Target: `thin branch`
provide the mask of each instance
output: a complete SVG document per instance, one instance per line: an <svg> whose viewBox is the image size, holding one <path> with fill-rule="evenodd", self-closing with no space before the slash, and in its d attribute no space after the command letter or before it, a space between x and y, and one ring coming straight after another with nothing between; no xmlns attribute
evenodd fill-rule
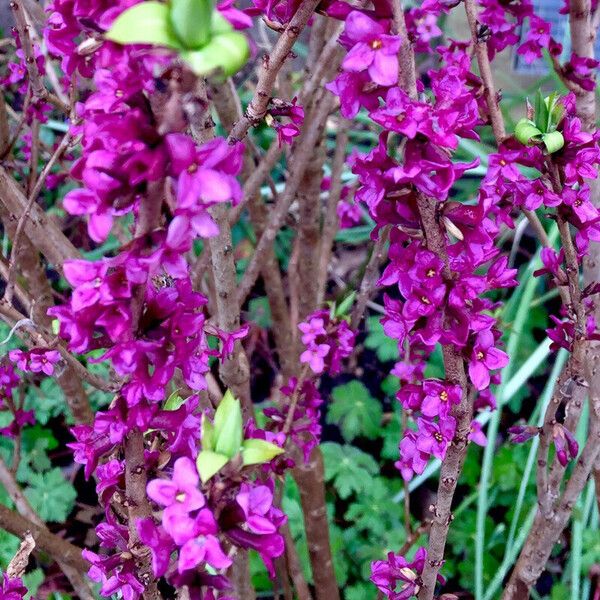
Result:
<svg viewBox="0 0 600 600"><path fill-rule="evenodd" d="M264 56L262 62L254 96L249 104L243 117L236 124L230 133L228 139L229 143L234 143L244 138L250 128L264 118L271 96L272 89L275 83L277 76L299 35L306 25L313 14L320 0L304 0L288 24L269 55Z"/></svg>
<svg viewBox="0 0 600 600"><path fill-rule="evenodd" d="M58 97L47 90L44 84L42 76L39 71L33 46L29 30L30 28L24 11L20 2L16 0L11 0L10 5L17 30L25 58L25 64L28 74L34 102L39 101L48 101L65 114L69 113L70 107L61 101Z"/></svg>
<svg viewBox="0 0 600 600"><path fill-rule="evenodd" d="M19 252L19 246L26 222L29 217L29 214L45 182L47 177L58 160L66 150L71 141L71 137L70 133L66 133L63 137L59 145L46 164L32 190L24 210L19 219L14 237L10 259L7 286L4 293L4 297L7 302L11 302L14 289L15 279L15 273Z"/></svg>
<svg viewBox="0 0 600 600"><path fill-rule="evenodd" d="M82 574L87 572L89 565L82 557L81 550L67 541L49 532L44 523L34 510L18 484L14 476L4 461L0 457L0 482L14 503L18 512L12 511L0 503L0 527L12 534L22 538L31 534L40 549L48 553L58 564L67 577L82 600L93 600L94 597L88 584Z"/></svg>
<svg viewBox="0 0 600 600"><path fill-rule="evenodd" d="M256 246L251 260L247 267L243 278L238 287L238 305L242 305L256 282L265 253L272 245L279 230L282 226L301 182L304 171L312 156L312 151L316 142L322 134L322 129L328 116L335 105L332 95L328 95L319 103L313 119L299 138L296 151L290 169L290 175L286 183L285 189L272 211L264 232Z"/></svg>
<svg viewBox="0 0 600 600"><path fill-rule="evenodd" d="M380 275L380 268L387 255L386 246L389 237L390 227L384 227L380 232L378 238L373 247L359 287L359 292L355 302L351 317L351 328L355 331L358 327L373 293Z"/></svg>
<svg viewBox="0 0 600 600"><path fill-rule="evenodd" d="M51 218L42 209L34 203L29 210L24 226L24 233L48 260L53 265L60 271L65 260L81 258L80 253L67 238ZM25 213L29 202L18 185L4 167L0 167L0 200L10 214L12 219L16 221Z"/></svg>
<svg viewBox="0 0 600 600"><path fill-rule="evenodd" d="M502 143L506 136L506 132L503 118L495 89L488 53L486 38L480 34L475 0L465 0L465 8L477 59L482 80L484 84L484 92L494 135L498 144Z"/></svg>
<svg viewBox="0 0 600 600"><path fill-rule="evenodd" d="M342 176L344 168L346 155L346 148L348 141L348 132L350 125L350 121L343 119L338 129L336 139L336 146L331 168L330 186L320 245L320 255L317 279L317 306L321 305L325 297L328 275L328 270L332 252L334 240L339 226L338 211L338 205L341 197L343 186Z"/></svg>

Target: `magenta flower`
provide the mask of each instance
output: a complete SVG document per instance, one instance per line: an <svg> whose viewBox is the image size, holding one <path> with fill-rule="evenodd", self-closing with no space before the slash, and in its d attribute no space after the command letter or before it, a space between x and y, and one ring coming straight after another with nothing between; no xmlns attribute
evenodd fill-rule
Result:
<svg viewBox="0 0 600 600"><path fill-rule="evenodd" d="M277 529L273 522L267 517L272 505L273 495L270 489L264 485L252 487L244 483L236 497L236 501L243 510L248 528L251 532L259 534L265 534L274 533Z"/></svg>
<svg viewBox="0 0 600 600"><path fill-rule="evenodd" d="M484 447L487 443L487 439L482 429L481 425L477 420L473 420L470 427L470 431L468 435L468 440L473 442L478 445Z"/></svg>
<svg viewBox="0 0 600 600"><path fill-rule="evenodd" d="M418 594L422 583L420 576L423 571L427 557L427 550L421 547L417 551L412 562L408 562L403 556L389 552L386 561L374 561L371 566L371 580L384 595L390 600L409 600ZM446 580L438 573L437 581L443 584Z"/></svg>
<svg viewBox="0 0 600 600"><path fill-rule="evenodd" d="M203 561L215 569L223 569L230 566L232 562L223 551L217 538L213 535L207 535L205 536L200 536L189 541L181 548L179 553L178 570L181 574L185 571L193 569Z"/></svg>
<svg viewBox="0 0 600 600"><path fill-rule="evenodd" d="M22 579L18 578L9 578L7 574L3 572L2 576L2 580L0 583L0 596L5 600L22 600L29 594L28 590L24 585Z"/></svg>
<svg viewBox="0 0 600 600"><path fill-rule="evenodd" d="M353 11L347 16L342 41L345 45L352 46L342 63L342 68L346 71L357 73L367 71L373 82L383 86L392 86L398 82L398 53L400 46L400 37L387 34L384 27L360 11Z"/></svg>
<svg viewBox="0 0 600 600"><path fill-rule="evenodd" d="M462 397L462 386L449 384L434 380L425 380L423 384L424 397L422 402L421 411L424 416L432 418L436 416L445 417L449 415L452 405L459 405Z"/></svg>
<svg viewBox="0 0 600 600"><path fill-rule="evenodd" d="M401 472L402 476L405 481L410 481L415 474L422 474L430 458L429 454L418 449L417 444L417 436L413 430L406 430L399 446L399 459L395 464L396 468Z"/></svg>
<svg viewBox="0 0 600 600"><path fill-rule="evenodd" d="M490 371L504 367L508 364L509 358L506 353L494 347L495 342L493 333L488 329L478 332L477 339L474 345L468 369L470 377L477 390L482 390L488 387L490 383Z"/></svg>
<svg viewBox="0 0 600 600"><path fill-rule="evenodd" d="M175 550L176 546L170 536L161 527L157 527L151 518L137 520L137 527L141 541L148 546L152 554L152 566L153 572L156 577L160 577L166 573L168 569L172 552Z"/></svg>
<svg viewBox="0 0 600 600"><path fill-rule="evenodd" d="M447 416L438 423L434 423L422 418L418 419L418 426L416 446L419 451L436 457L442 460L445 456L447 447L454 435L456 428L456 421L453 417Z"/></svg>
<svg viewBox="0 0 600 600"><path fill-rule="evenodd" d="M149 482L147 488L148 496L153 500L167 509L176 506L188 513L201 508L205 505L205 499L199 488L199 476L195 465L188 457L181 457L175 462L173 470L173 476L171 480L155 479Z"/></svg>
<svg viewBox="0 0 600 600"><path fill-rule="evenodd" d="M305 363L308 364L312 371L316 374L322 373L325 365L325 358L328 354L330 350L330 346L327 344L315 344L308 348L301 354L300 359L301 363Z"/></svg>

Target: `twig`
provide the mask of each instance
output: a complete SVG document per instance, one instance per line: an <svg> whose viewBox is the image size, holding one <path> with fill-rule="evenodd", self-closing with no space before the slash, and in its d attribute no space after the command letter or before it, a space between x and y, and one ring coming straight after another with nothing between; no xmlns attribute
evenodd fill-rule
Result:
<svg viewBox="0 0 600 600"><path fill-rule="evenodd" d="M337 131L336 144L331 170L331 179L320 245L320 256L317 279L317 306L321 305L325 297L328 277L328 268L332 253L333 242L339 226L338 212L337 211L343 187L342 175L346 156L346 147L348 140L348 132L350 125L349 120L343 119Z"/></svg>
<svg viewBox="0 0 600 600"><path fill-rule="evenodd" d="M27 203L22 214L20 215L16 230L13 239L13 244L10 258L7 285L4 294L5 299L9 304L12 300L15 282L15 273L17 261L19 253L19 246L25 225L32 207L36 200L44 184L47 177L58 160L70 144L71 138L70 133L66 133L63 137L59 145L45 166L40 175L31 192Z"/></svg>
<svg viewBox="0 0 600 600"><path fill-rule="evenodd" d="M0 482L13 501L18 512L12 511L0 503L0 527L21 538L30 533L36 541L39 548L52 556L57 562L82 600L93 600L93 595L88 584L82 575L88 570L89 566L82 556L80 549L59 537L49 532L44 523L33 509L4 460L0 458Z"/></svg>
<svg viewBox="0 0 600 600"><path fill-rule="evenodd" d="M141 543L137 526L137 520L152 516L152 509L146 495L147 475L143 431L134 428L127 436L124 444L125 472L125 487L127 499L129 539L129 548L136 560L138 571L138 576L147 589L143 596L149 600L162 600L162 595L159 591L157 581L152 572L150 550ZM163 189L159 182L155 182L150 185L146 196L141 199L135 233L137 237L143 237L155 229L159 222L163 197ZM146 285L141 283L135 291L131 309L132 315L133 331L137 330L145 299Z"/></svg>
<svg viewBox="0 0 600 600"><path fill-rule="evenodd" d="M494 135L498 144L502 143L506 136L504 121L499 105L493 81L493 78L488 53L487 42L485 36L480 35L477 11L475 0L465 0L465 8L481 76L484 84L484 91Z"/></svg>
<svg viewBox="0 0 600 600"><path fill-rule="evenodd" d="M272 331L274 336L278 356L284 373L291 373L294 365L293 354L289 352L292 342L292 338L290 326L289 311L279 265L273 247L266 251L264 263L261 268L261 275L264 281L273 324ZM241 103L231 78L226 85L212 91L213 100L222 124L227 129L231 129L236 121L240 119L242 115ZM259 194L257 193L248 200L250 219L255 230L257 237L261 237L268 217L266 208ZM242 179L246 181L254 171L255 167L252 156L253 152L251 145L247 143L245 149ZM229 225L232 221L228 216Z"/></svg>
<svg viewBox="0 0 600 600"><path fill-rule="evenodd" d="M55 95L49 92L46 88L38 68L34 50L29 31L29 27L24 10L19 1L11 0L10 5L25 58L25 64L28 74L34 102L39 101L48 101L65 114L69 113L70 107L64 103Z"/></svg>
<svg viewBox="0 0 600 600"><path fill-rule="evenodd" d="M304 29L320 0L304 0L288 24L269 55L264 56L262 62L254 96L249 104L243 117L236 124L230 133L228 139L229 143L234 143L244 138L250 128L264 118L274 85L278 74L300 33Z"/></svg>
<svg viewBox="0 0 600 600"><path fill-rule="evenodd" d="M46 258L52 264L61 272L64 260L82 258L79 252L60 230L51 218L45 214L41 208L34 203L31 207L24 224L24 233ZM25 213L29 202L18 185L7 171L0 165L0 200L10 214L12 219L16 221Z"/></svg>
<svg viewBox="0 0 600 600"><path fill-rule="evenodd" d="M320 136L326 119L334 105L333 97L328 94L318 105L314 118L300 137L297 144L298 149L291 164L290 175L287 181L285 190L281 195L278 202L271 213L264 232L256 246L251 260L238 287L238 303L241 307L250 292L258 276L265 252L272 245L279 230L282 226L290 206L294 199L306 167L310 161L315 143Z"/></svg>
<svg viewBox="0 0 600 600"><path fill-rule="evenodd" d="M386 256L386 245L389 237L390 229L387 225L380 231L379 236L373 247L359 287L359 292L355 302L351 317L351 327L353 330L357 329L364 314L368 301L370 300L379 278L379 271L382 263Z"/></svg>
<svg viewBox="0 0 600 600"><path fill-rule="evenodd" d="M401 86L413 99L417 98L417 82L415 58L411 40L407 30L402 0L391 0L392 13L393 17L393 27L394 33L398 35L401 43L399 51L399 75Z"/></svg>
<svg viewBox="0 0 600 600"><path fill-rule="evenodd" d="M288 523L285 523L281 529L285 542L286 562L289 575L297 594L298 600L313 600L302 570L302 566L297 551Z"/></svg>

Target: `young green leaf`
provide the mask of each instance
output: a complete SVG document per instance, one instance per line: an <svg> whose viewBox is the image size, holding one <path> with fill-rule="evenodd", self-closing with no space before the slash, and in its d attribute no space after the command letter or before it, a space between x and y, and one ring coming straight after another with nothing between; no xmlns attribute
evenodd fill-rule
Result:
<svg viewBox="0 0 600 600"><path fill-rule="evenodd" d="M231 458L239 453L243 437L243 427L241 406L239 401L235 399L231 391L227 390L222 399L215 413L214 424L214 448L216 452Z"/></svg>
<svg viewBox="0 0 600 600"><path fill-rule="evenodd" d="M203 484L209 480L224 466L229 462L229 457L209 450L203 450L199 452L196 461L196 468Z"/></svg>
<svg viewBox="0 0 600 600"><path fill-rule="evenodd" d="M338 317L342 317L348 314L353 305L355 299L357 294L353 291L336 307L334 316Z"/></svg>
<svg viewBox="0 0 600 600"><path fill-rule="evenodd" d="M560 150L564 145L564 138L561 132L557 131L552 131L554 132L547 133L542 136L542 139L548 153L551 154L556 152Z"/></svg>
<svg viewBox="0 0 600 600"><path fill-rule="evenodd" d="M542 94L541 90L538 89L536 96L535 103L535 124L538 129L542 132L547 132L548 114L548 107Z"/></svg>
<svg viewBox="0 0 600 600"><path fill-rule="evenodd" d="M175 390L168 398L165 402L163 409L169 411L174 411L178 409L183 405L185 401L179 394L179 390Z"/></svg>
<svg viewBox="0 0 600 600"><path fill-rule="evenodd" d="M381 433L381 423L383 412L380 402L373 398L366 387L360 382L356 380L334 388L332 393L333 401L330 405L327 416L327 422L339 426L346 441L350 441L361 435L371 439L378 437Z"/></svg>
<svg viewBox="0 0 600 600"><path fill-rule="evenodd" d="M215 449L215 430L213 424L207 416L203 412L201 419L201 438L202 448L205 450L211 450L211 451Z"/></svg>
<svg viewBox="0 0 600 600"><path fill-rule="evenodd" d="M515 128L515 136L518 141L525 145L528 145L540 139L543 134L536 126L533 122L523 117L517 124Z"/></svg>
<svg viewBox="0 0 600 600"><path fill-rule="evenodd" d="M245 440L242 444L242 457L244 466L267 463L277 456L283 453L284 449L276 445L261 439L250 438Z"/></svg>
<svg viewBox="0 0 600 600"><path fill-rule="evenodd" d="M375 351L379 360L383 362L397 360L399 355L398 346L398 342L390 337L386 336L382 325L378 316L372 316L367 318L367 325L368 333L365 342L365 347Z"/></svg>
<svg viewBox="0 0 600 600"><path fill-rule="evenodd" d="M168 5L152 0L135 5L119 15L109 30L105 34L106 39L121 44L151 44L176 49L182 49L181 43L177 38L171 24Z"/></svg>
<svg viewBox="0 0 600 600"><path fill-rule="evenodd" d="M233 31L214 36L207 45L198 50L183 52L182 56L197 75L213 75L224 77L232 76L243 67L249 56L249 47L245 36L238 32Z"/></svg>
<svg viewBox="0 0 600 600"><path fill-rule="evenodd" d="M211 0L171 0L170 18L174 31L184 47L190 49L197 49L203 47L210 39L212 26L212 16L214 5Z"/></svg>

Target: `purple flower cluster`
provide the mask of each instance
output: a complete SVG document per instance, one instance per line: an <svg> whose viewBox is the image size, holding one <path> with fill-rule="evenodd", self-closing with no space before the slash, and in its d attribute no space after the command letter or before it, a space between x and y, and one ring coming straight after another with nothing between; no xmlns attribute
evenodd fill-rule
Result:
<svg viewBox="0 0 600 600"><path fill-rule="evenodd" d="M3 572L2 576L2 580L0 584L0 597L3 600L23 600L28 595L28 591L21 578L9 578L7 574Z"/></svg>
<svg viewBox="0 0 600 600"><path fill-rule="evenodd" d="M175 586L185 581L188 585L204 572L203 585L209 585L210 573L225 569L232 564L231 558L224 549L233 546L256 549L273 575L272 560L283 553L284 543L277 529L287 520L281 511L273 506L272 485L246 481L239 485L222 482L218 485L208 485L205 495L200 489L200 482L196 466L189 458L181 457L174 462L172 479L154 479L148 483L148 496L162 508L161 524L157 526L151 518L138 521L138 529L142 540L151 550L153 559L152 563L154 575L158 577L165 575ZM215 587L219 589L229 586L222 576ZM171 555L176 552L175 564L171 565Z"/></svg>
<svg viewBox="0 0 600 600"><path fill-rule="evenodd" d="M580 264L587 252L591 241L600 241L600 212L591 201L589 185L586 180L598 178L597 169L600 163L599 133L590 134L583 131L580 120L575 115L574 96L570 95L559 100L565 112L557 127L564 139L564 146L552 156L553 172L548 168L548 158L539 145L523 145L511 139L501 146L498 153L490 156L490 167L483 182L481 192L488 202L506 205L507 199L511 199L510 209L515 206L534 210L542 206L548 211L552 210L574 228L577 259ZM556 326L547 331L553 342L553 348L563 347L571 351L575 334L575 316L569 308L563 306L562 313L563 319L550 315ZM565 250L556 253L552 248L544 248L541 255L544 267L536 271L535 275L549 274L556 285L566 285ZM586 318L586 336L591 339L598 337L597 326L590 311ZM520 167L535 168L541 175L536 178L526 177ZM584 306L588 308L591 301L590 295L595 291L591 288L583 293ZM555 180L555 173L559 173L560 181Z"/></svg>
<svg viewBox="0 0 600 600"><path fill-rule="evenodd" d="M154 577L164 577L176 587L187 586L193 597L213 598L231 586L223 574L237 548L255 548L272 570L272 560L283 552L283 540L278 530L286 518L273 504L273 486L269 469L261 471L261 477L232 461L229 474L202 485L194 461L198 457L202 416L197 395L163 404L169 383L178 375L191 390L204 390L211 357L225 358L248 332L248 326L225 332L206 321L206 297L193 290L186 258L195 238L208 238L219 232L207 209L218 203L238 203L242 194L236 176L241 169L243 145L230 145L221 137L199 146L175 124L160 124L147 97L155 92L157 79L170 63L170 56L150 48L122 47L96 38L122 12L137 1L84 3L80 0L56 0L51 7L50 25L45 35L49 50L61 58L65 74L93 78L92 91L77 108L80 121L72 126L73 133L81 137L82 153L73 166L71 175L83 185L65 195L64 206L70 214L87 216L89 237L97 243L106 240L116 219L130 212L137 220L142 202L157 202L154 228L132 239L113 256L98 261L72 260L64 263L64 276L74 289L69 302L51 309L72 352L103 351L90 360L110 361L122 384L108 410L97 413L92 425L78 425L72 430L76 440L70 445L87 478L96 474L98 495L105 510L105 521L96 527L101 552L84 552L91 565L90 578L100 583L102 596L120 593L127 599L134 600L143 595L149 574L140 573L132 534L115 507L126 498L123 450L131 433L143 432L146 445L143 469L158 476L148 484L148 496L160 509L160 524L151 517L136 523L140 538L152 551ZM300 124L303 110L293 103L276 114ZM229 3L223 4L223 13L244 24L246 18ZM251 436L261 438L271 434L256 429ZM220 350L208 341L213 335L220 341ZM151 187L163 190L150 198ZM164 480L163 470L173 476Z"/></svg>
<svg viewBox="0 0 600 600"><path fill-rule="evenodd" d="M507 364L508 356L497 347L500 334L491 315L496 305L483 295L492 290L516 285L514 269L509 269L506 257L500 256L495 243L504 214L496 204L482 194L475 205L445 202L453 185L467 169L478 163L463 164L452 161L451 154L461 138L478 139L475 127L481 124L480 83L471 73L465 45L453 43L438 51L446 63L444 68L429 72L433 97L413 99L399 87L390 87L386 92L375 79L369 99L347 91L341 95L342 103L362 104L370 113L371 118L384 128L379 144L368 156L354 156L353 169L360 179L356 197L366 205L378 228L391 225L389 261L379 283L400 293L389 293L384 300L386 313L382 321L385 333L396 340L404 357L394 370L402 385L398 397L404 408L418 416L415 430L408 429L400 445L399 467L406 480L423 471L431 455L442 459L457 430L451 407L460 403L463 392L457 383L423 379L424 363L437 343L451 345L459 350L467 364L471 381L479 394L477 407L495 406L489 383L499 381L497 371ZM441 223L445 226L446 257L429 250L420 232L422 225L418 206L424 197L437 198ZM393 133L404 137L402 161L398 161L388 150ZM469 438L481 444L486 440L475 423ZM309 357L316 363L324 352L316 343ZM379 96L385 99L384 105L375 107L371 101ZM340 92L337 82L331 90Z"/></svg>
<svg viewBox="0 0 600 600"><path fill-rule="evenodd" d="M384 595L391 600L408 600L416 596L421 588L422 582L420 577L427 559L427 550L419 547L412 561L408 561L402 556L389 552L386 561L375 561L372 565L371 580ZM444 583L444 578L438 574L438 582Z"/></svg>
<svg viewBox="0 0 600 600"><path fill-rule="evenodd" d="M9 351L9 359L21 370L25 372L40 373L50 376L54 374L56 364L60 361L61 357L60 353L56 350L50 350L42 348L34 348L28 351L24 351L19 349Z"/></svg>
<svg viewBox="0 0 600 600"><path fill-rule="evenodd" d="M350 328L346 319L332 318L329 310L318 310L307 317L307 320L299 324L298 327L302 333L301 339L306 348L300 356L300 361L308 365L314 374L321 374L325 369L329 374L334 375L340 372L342 360L350 355L354 346L355 334Z"/></svg>
<svg viewBox="0 0 600 600"><path fill-rule="evenodd" d="M315 383L311 380L306 380L299 384L297 378L290 378L287 384L281 388L281 394L285 400L280 407L269 407L264 409L265 416L269 418L270 422L268 428L276 432L282 432L287 420L293 397L297 396L296 402L288 434L295 446L301 450L305 462L308 463L311 452L320 442L321 430L320 419L321 415L320 408L323 402Z"/></svg>

